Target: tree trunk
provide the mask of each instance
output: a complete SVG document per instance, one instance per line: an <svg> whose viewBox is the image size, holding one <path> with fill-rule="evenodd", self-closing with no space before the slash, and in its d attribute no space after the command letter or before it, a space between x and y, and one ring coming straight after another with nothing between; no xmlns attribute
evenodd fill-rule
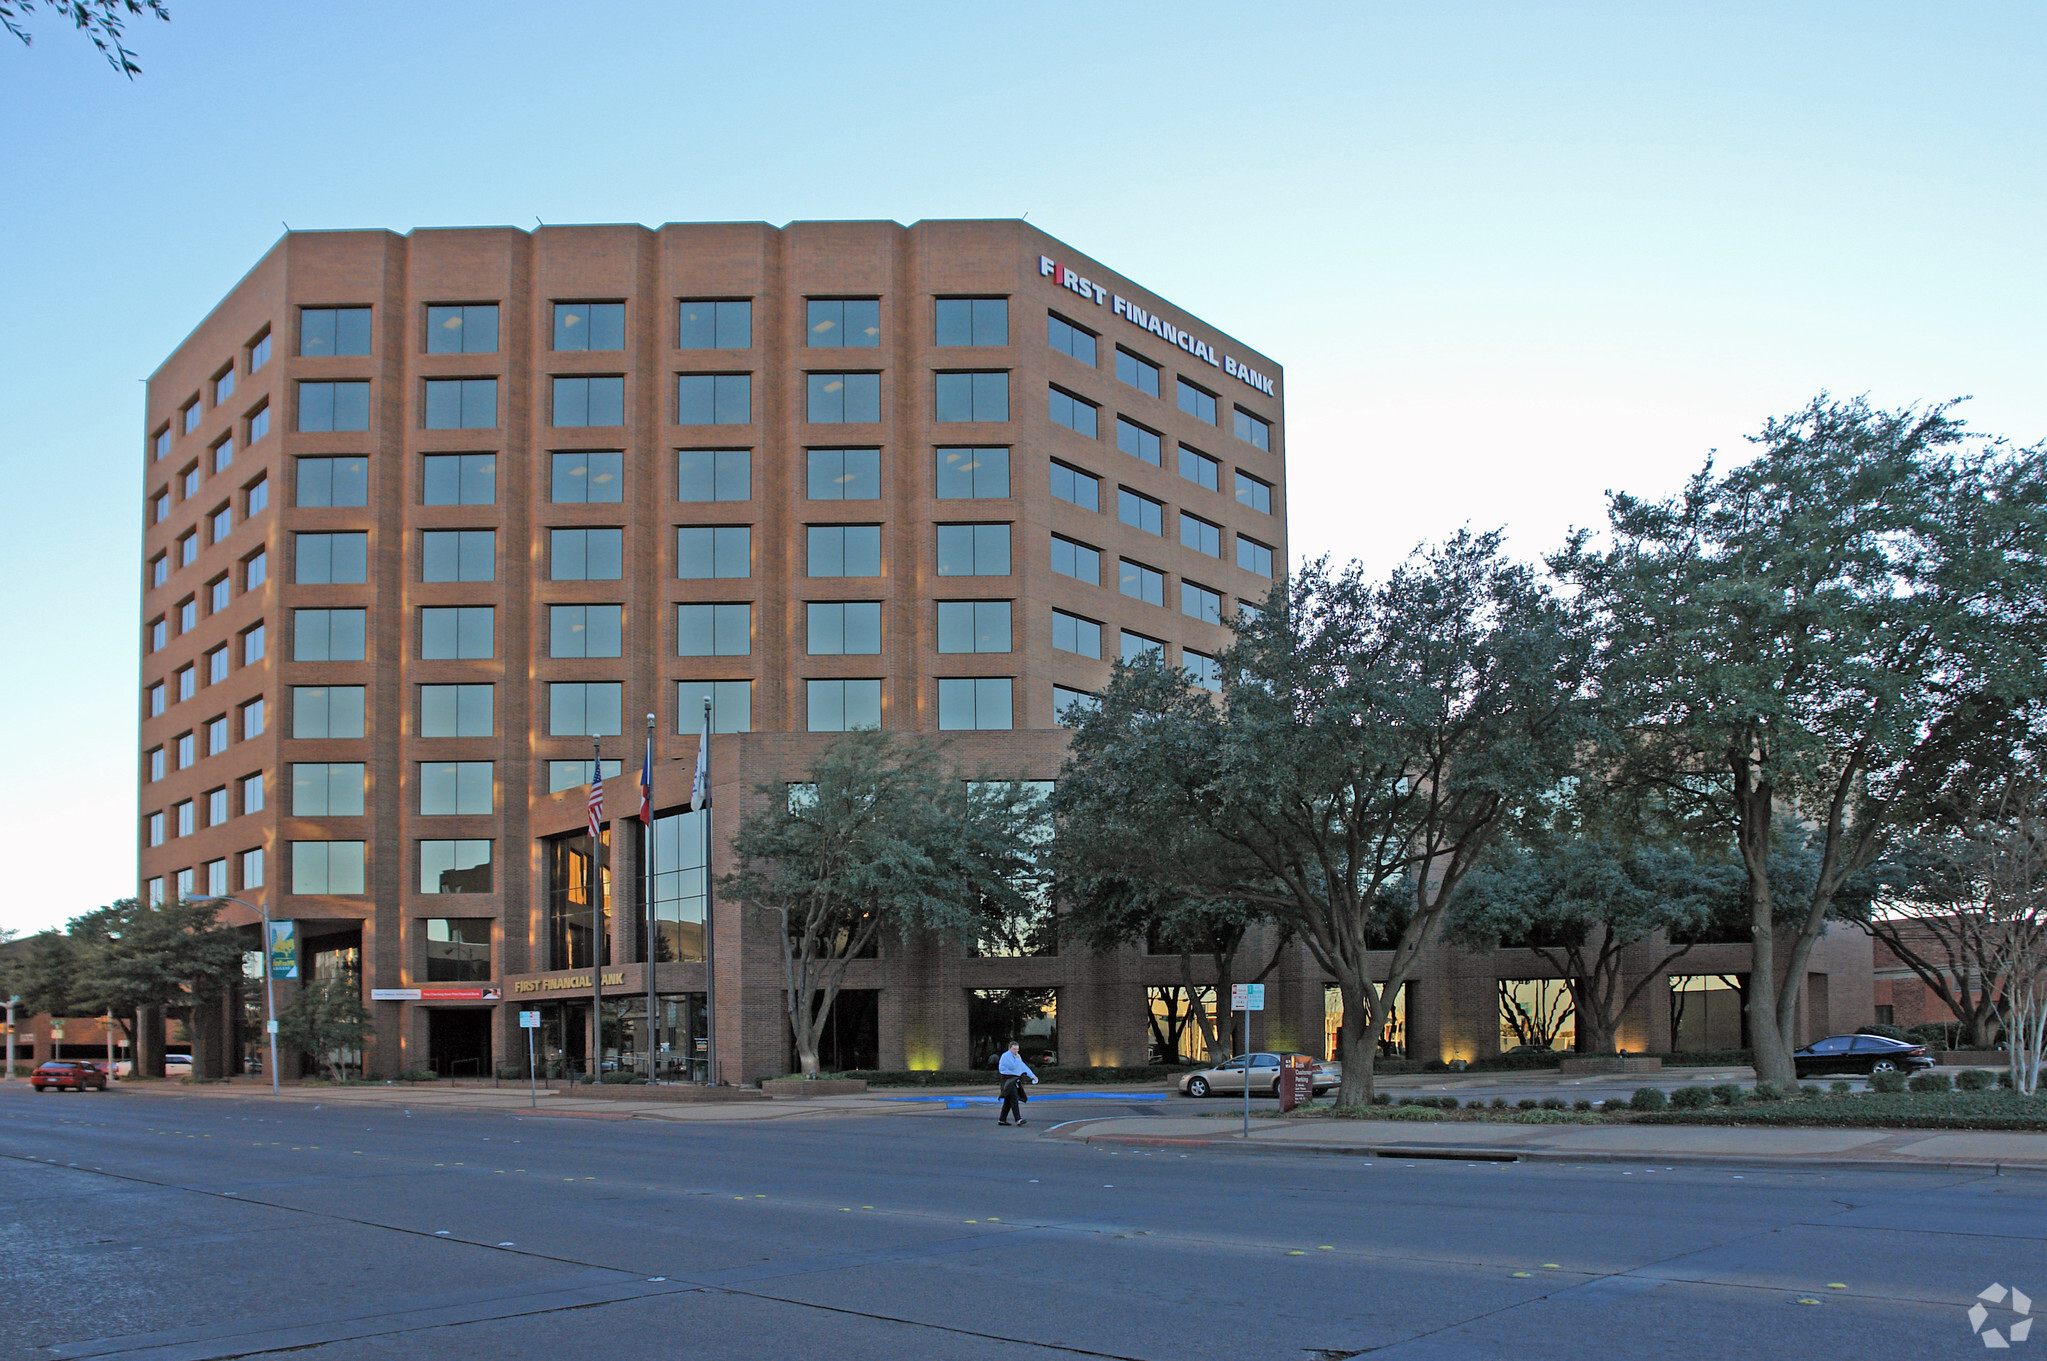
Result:
<svg viewBox="0 0 2047 1361"><path fill-rule="evenodd" d="M1369 1105L1374 1095L1374 1069L1377 1045L1376 1017L1369 1015L1362 992L1339 981L1339 988L1345 1005L1339 1029L1339 1058L1343 1068L1336 1104L1340 1107Z"/></svg>
<svg viewBox="0 0 2047 1361"><path fill-rule="evenodd" d="M134 1040L134 1072L137 1076L159 1078L164 1077L164 1036L165 1024L163 1008L157 1004L137 1006L137 1019Z"/></svg>

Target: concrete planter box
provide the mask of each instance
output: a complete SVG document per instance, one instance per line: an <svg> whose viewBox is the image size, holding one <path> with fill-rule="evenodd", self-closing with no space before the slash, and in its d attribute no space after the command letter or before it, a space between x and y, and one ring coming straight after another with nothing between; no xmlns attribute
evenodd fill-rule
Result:
<svg viewBox="0 0 2047 1361"><path fill-rule="evenodd" d="M822 1097L866 1094L868 1083L860 1079L815 1079L784 1078L762 1080L761 1091L770 1096L805 1097Z"/></svg>
<svg viewBox="0 0 2047 1361"><path fill-rule="evenodd" d="M1559 1070L1562 1075L1573 1076L1608 1074L1652 1074L1662 1072L1662 1058L1653 1056L1627 1057L1610 1056L1567 1056L1560 1059Z"/></svg>

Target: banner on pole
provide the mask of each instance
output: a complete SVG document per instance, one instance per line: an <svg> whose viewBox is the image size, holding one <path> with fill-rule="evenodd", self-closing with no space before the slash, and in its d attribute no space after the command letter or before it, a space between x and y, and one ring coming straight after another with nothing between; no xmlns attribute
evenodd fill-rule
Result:
<svg viewBox="0 0 2047 1361"><path fill-rule="evenodd" d="M282 920L269 922L269 956L270 978L296 980L300 976L298 939L295 920Z"/></svg>

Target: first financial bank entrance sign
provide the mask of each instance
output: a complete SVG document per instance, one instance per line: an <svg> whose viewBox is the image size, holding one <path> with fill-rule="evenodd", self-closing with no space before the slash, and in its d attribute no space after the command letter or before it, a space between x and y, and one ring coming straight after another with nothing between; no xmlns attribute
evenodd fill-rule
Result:
<svg viewBox="0 0 2047 1361"><path fill-rule="evenodd" d="M1273 379L1229 356L1218 357L1212 346L1134 303L1079 275L1069 268L1041 255L1039 262L1041 277L1047 277L1098 306L1110 306L1114 313L1211 365L1217 367L1267 395L1276 395Z"/></svg>

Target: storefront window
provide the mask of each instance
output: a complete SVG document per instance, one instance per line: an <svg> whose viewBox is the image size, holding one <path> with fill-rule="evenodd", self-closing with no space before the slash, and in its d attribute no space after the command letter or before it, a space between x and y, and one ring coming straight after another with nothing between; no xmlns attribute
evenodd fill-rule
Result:
<svg viewBox="0 0 2047 1361"><path fill-rule="evenodd" d="M1215 989L1209 986L1183 987L1154 986L1147 989L1149 1004L1147 1020L1150 1043L1150 1062L1154 1064L1187 1063L1207 1063L1212 1056L1203 1026L1205 1020L1208 1033L1213 1033L1216 1023ZM1227 1037L1217 1037L1222 1050L1226 1052L1231 1048Z"/></svg>
<svg viewBox="0 0 2047 1361"><path fill-rule="evenodd" d="M1380 1037L1378 1056L1384 1058L1406 1057L1408 1050L1407 1022L1410 1011L1414 983L1408 980L1391 999L1390 1015ZM1335 984L1325 985L1324 1058L1329 1061L1339 1061L1339 1039L1344 1011L1341 991Z"/></svg>
<svg viewBox="0 0 2047 1361"><path fill-rule="evenodd" d="M589 842L587 833L577 833L552 839L546 843L548 879L548 929L549 969L590 968L592 961ZM608 866L603 883L606 928L613 904L612 883ZM606 827L602 843L608 860L610 829Z"/></svg>
<svg viewBox="0 0 2047 1361"><path fill-rule="evenodd" d="M488 982L492 977L491 944L492 920L487 918L433 918L425 921L426 982Z"/></svg>
<svg viewBox="0 0 2047 1361"><path fill-rule="evenodd" d="M651 829L656 958L658 962L701 962L705 960L706 880L704 854L710 810L656 817ZM642 940L641 958L645 959L645 944Z"/></svg>
<svg viewBox="0 0 2047 1361"><path fill-rule="evenodd" d="M993 1069L1012 1040L1020 1042L1022 1057L1032 1068L1059 1063L1057 1027L1058 989L1049 988L972 989L968 995L969 1065L978 1069Z"/></svg>
<svg viewBox="0 0 2047 1361"><path fill-rule="evenodd" d="M1500 979L1497 984L1500 1011L1499 1040L1502 1053L1516 1048L1568 1050L1575 1046L1575 1011L1573 997L1568 985L1561 979Z"/></svg>
<svg viewBox="0 0 2047 1361"><path fill-rule="evenodd" d="M1711 974L1707 975L1670 975L1672 1049L1681 1052L1740 1049L1750 1047L1744 1002L1747 974Z"/></svg>

